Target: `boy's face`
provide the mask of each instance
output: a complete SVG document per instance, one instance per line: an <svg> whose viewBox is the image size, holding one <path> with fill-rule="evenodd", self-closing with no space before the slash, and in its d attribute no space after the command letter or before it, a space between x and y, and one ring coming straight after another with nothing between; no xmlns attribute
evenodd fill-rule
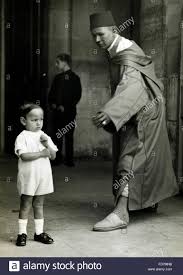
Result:
<svg viewBox="0 0 183 275"><path fill-rule="evenodd" d="M27 114L26 117L27 118L21 117L20 119L21 123L25 126L26 130L34 132L36 132L42 129L43 125L43 110L40 108L36 108L38 109L34 109Z"/></svg>
<svg viewBox="0 0 183 275"><path fill-rule="evenodd" d="M60 59L57 58L56 61L55 65L57 70L59 71L57 72L63 72L64 71L65 63L65 62L60 60Z"/></svg>

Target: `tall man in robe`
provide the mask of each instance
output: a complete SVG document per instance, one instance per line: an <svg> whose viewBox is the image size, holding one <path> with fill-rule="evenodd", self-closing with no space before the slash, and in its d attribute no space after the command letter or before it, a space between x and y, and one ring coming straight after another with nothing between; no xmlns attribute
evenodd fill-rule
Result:
<svg viewBox="0 0 183 275"><path fill-rule="evenodd" d="M112 97L96 115L93 119L93 123L98 127L102 127L107 131L113 134L113 165L114 169L113 182L113 192L115 199L115 205L113 210L107 217L95 224L93 230L98 231L108 231L127 227L129 220L129 210L136 210L150 207L162 200L172 196L178 193L178 185L176 181L172 165L171 154L166 125L165 116L165 106L162 93L163 89L163 85L156 77L153 63L150 57L145 55L141 48L135 42L124 38L117 34L114 21L111 13L109 11L102 13L95 13L90 16L90 30L97 45L108 53L111 66L111 83Z"/></svg>

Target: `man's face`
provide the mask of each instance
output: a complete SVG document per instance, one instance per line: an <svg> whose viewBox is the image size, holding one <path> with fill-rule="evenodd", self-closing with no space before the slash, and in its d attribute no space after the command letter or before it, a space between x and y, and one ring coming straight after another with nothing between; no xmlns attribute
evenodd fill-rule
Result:
<svg viewBox="0 0 183 275"><path fill-rule="evenodd" d="M100 27L93 29L91 32L94 39L96 43L100 48L105 49L109 48L113 41L115 37L115 35L113 31L112 27Z"/></svg>
<svg viewBox="0 0 183 275"><path fill-rule="evenodd" d="M59 71L57 72L63 72L64 71L65 63L66 62L62 61L58 58L57 57L55 65L57 70Z"/></svg>

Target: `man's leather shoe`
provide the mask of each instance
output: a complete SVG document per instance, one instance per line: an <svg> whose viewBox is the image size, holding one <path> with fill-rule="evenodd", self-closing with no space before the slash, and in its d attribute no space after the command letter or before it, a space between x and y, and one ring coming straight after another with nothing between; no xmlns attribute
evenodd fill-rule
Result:
<svg viewBox="0 0 183 275"><path fill-rule="evenodd" d="M119 229L127 228L128 223L124 221L123 221L114 213L110 213L106 218L99 222L94 225L93 229L94 231L98 231L105 232L114 230Z"/></svg>

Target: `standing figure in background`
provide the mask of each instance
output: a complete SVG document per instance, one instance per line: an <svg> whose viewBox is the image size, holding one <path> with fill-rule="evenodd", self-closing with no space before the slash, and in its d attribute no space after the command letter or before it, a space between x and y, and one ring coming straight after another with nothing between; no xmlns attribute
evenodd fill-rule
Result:
<svg viewBox="0 0 183 275"><path fill-rule="evenodd" d="M62 53L57 56L56 61L56 66L58 73L55 77L52 84L50 92L49 91L48 101L50 108L53 112L53 135L52 137L59 150L59 152L54 163L59 165L63 160L62 151L63 143L63 139L65 139L65 153L64 164L70 167L74 166L74 132L76 125L76 116L77 112L76 107L81 97L82 90L79 76L74 73L71 69L71 59L68 54Z"/></svg>
<svg viewBox="0 0 183 275"><path fill-rule="evenodd" d="M113 157L114 171L113 192L115 199L115 206L112 212L103 220L97 223L93 229L97 231L108 231L125 227L129 224L129 215L128 210L136 210L150 207L157 203L161 200L177 194L179 190L176 181L172 165L171 154L166 125L165 114L165 106L162 92L163 88L162 84L156 77L153 63L150 57L145 55L141 48L133 41L131 41L117 34L115 24L111 12L105 12L90 15L90 30L97 45L108 53L111 66L111 81L112 97L95 116L93 120L94 124L98 127L102 127L107 131L114 134L113 147Z"/></svg>

